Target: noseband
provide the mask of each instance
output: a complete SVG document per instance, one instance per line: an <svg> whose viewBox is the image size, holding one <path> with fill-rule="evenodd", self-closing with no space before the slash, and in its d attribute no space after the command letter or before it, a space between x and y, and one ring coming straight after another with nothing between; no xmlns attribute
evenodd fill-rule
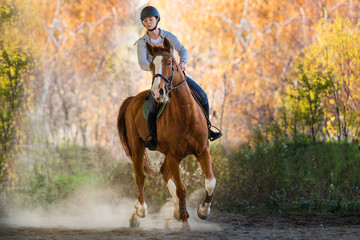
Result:
<svg viewBox="0 0 360 240"><path fill-rule="evenodd" d="M152 84L157 76L163 79L163 80L168 83L165 86L165 87L168 93L169 92L178 88L185 83L186 79L186 76L185 78L181 83L173 87L172 86L173 79L175 67L175 59L173 55L168 53L162 53L154 56L154 58L157 56L170 56L172 59L172 67L171 74L169 78L167 78L163 75L160 73L154 75L152 80Z"/></svg>

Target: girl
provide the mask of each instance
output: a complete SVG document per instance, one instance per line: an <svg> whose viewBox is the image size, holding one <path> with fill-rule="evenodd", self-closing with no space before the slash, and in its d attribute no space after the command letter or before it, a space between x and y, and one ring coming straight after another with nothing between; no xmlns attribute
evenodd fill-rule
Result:
<svg viewBox="0 0 360 240"><path fill-rule="evenodd" d="M179 41L176 36L169 32L158 28L157 26L160 20L160 15L156 8L148 6L141 11L141 19L142 23L147 30L145 35L137 41L137 51L139 64L142 70L147 71L151 71L150 64L152 61L152 57L147 53L146 42L158 45L162 45L165 37L170 41L172 48L172 53L174 53L174 49L178 52L180 59L179 66L183 72L188 59L188 53L184 46ZM150 150L155 150L157 145L156 128L156 103L152 94L149 94L149 109L147 119L147 123L149 132L149 136L143 145ZM203 107L206 113L208 119L209 116L209 105L206 93L204 91L200 86L191 79L188 76L186 80L191 89L196 91L202 99ZM209 139L213 141L221 137L222 133L211 130L209 125Z"/></svg>

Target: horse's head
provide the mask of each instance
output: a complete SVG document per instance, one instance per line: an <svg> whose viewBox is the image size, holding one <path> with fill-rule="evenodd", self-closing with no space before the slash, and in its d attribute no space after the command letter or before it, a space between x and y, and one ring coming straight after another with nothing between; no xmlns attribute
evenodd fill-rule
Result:
<svg viewBox="0 0 360 240"><path fill-rule="evenodd" d="M164 102L168 101L169 97L169 92L173 89L178 88L172 86L174 78L174 71L178 72L178 68L176 61L174 57L171 53L171 44L166 37L164 40L163 46L156 45L152 45L146 42L146 47L148 52L153 58L153 59L150 65L153 75L152 85L151 92L157 102Z"/></svg>

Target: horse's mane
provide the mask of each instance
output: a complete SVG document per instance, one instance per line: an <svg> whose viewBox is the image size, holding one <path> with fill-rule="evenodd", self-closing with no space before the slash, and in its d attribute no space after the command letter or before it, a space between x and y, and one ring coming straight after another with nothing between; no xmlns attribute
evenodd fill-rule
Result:
<svg viewBox="0 0 360 240"><path fill-rule="evenodd" d="M166 53L171 54L171 51L169 51L162 45L158 45L152 44L154 51L154 55L157 55L162 53Z"/></svg>

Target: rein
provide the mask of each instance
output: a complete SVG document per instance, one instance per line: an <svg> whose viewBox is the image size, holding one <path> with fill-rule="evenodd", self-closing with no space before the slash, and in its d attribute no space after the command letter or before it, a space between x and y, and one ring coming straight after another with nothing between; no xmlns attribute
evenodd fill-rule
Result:
<svg viewBox="0 0 360 240"><path fill-rule="evenodd" d="M158 54L154 56L154 58L157 56L170 56L172 59L172 69L171 74L169 78L167 78L163 75L159 73L154 75L152 81L153 83L156 77L158 77L162 78L162 79L167 82L166 89L169 93L171 90L175 90L178 88L186 82L186 75L185 78L182 82L177 85L173 87L172 86L173 79L174 73L175 67L174 69L175 63L175 59L173 55L168 53L161 53L163 54Z"/></svg>

